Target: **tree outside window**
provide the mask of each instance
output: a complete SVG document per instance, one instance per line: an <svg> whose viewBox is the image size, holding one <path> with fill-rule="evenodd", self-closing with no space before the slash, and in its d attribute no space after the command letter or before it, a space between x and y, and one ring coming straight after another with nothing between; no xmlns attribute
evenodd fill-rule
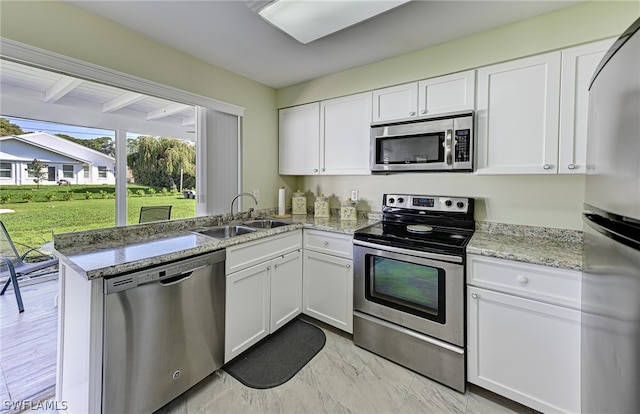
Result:
<svg viewBox="0 0 640 414"><path fill-rule="evenodd" d="M47 169L49 165L45 164L37 159L34 159L32 163L27 164L27 168L26 169L28 178L31 178L36 184L39 190L39 185L41 181L43 181L48 174Z"/></svg>

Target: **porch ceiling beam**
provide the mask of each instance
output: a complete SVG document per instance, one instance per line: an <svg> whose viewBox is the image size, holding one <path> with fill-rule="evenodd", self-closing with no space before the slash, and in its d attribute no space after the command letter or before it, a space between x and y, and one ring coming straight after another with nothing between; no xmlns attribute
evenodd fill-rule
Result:
<svg viewBox="0 0 640 414"><path fill-rule="evenodd" d="M182 119L182 126L195 126L195 114L194 116L183 118Z"/></svg>
<svg viewBox="0 0 640 414"><path fill-rule="evenodd" d="M183 104L178 103L174 103L147 113L146 120L154 120L159 119L170 116L185 110L193 108L191 106Z"/></svg>
<svg viewBox="0 0 640 414"><path fill-rule="evenodd" d="M125 107L133 104L145 98L145 96L141 94L133 92L127 92L108 101L103 104L103 113L109 113L114 112Z"/></svg>
<svg viewBox="0 0 640 414"><path fill-rule="evenodd" d="M66 76L61 77L55 84L45 91L44 103L54 103L66 95L78 86L83 82L82 80Z"/></svg>

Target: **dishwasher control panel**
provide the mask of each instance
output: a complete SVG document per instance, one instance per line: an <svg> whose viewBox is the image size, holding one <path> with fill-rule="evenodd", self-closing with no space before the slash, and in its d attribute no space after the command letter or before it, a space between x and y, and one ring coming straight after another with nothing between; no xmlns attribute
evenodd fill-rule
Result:
<svg viewBox="0 0 640 414"><path fill-rule="evenodd" d="M185 259L179 261L162 264L131 273L104 279L104 294L106 295L130 289L146 283L161 281L182 275L187 276L192 272L203 267L225 260L226 256L225 249L211 253Z"/></svg>

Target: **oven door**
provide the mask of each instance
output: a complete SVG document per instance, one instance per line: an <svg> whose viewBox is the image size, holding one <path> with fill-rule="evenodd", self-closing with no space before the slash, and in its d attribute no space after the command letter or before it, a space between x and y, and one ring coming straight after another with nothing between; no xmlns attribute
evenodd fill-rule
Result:
<svg viewBox="0 0 640 414"><path fill-rule="evenodd" d="M464 343L464 269L462 257L430 253L380 245L354 239L354 309L361 312L441 340L463 347Z"/></svg>

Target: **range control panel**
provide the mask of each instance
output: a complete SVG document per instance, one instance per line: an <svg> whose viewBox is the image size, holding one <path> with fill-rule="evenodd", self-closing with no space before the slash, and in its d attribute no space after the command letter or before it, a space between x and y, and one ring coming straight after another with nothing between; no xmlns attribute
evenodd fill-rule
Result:
<svg viewBox="0 0 640 414"><path fill-rule="evenodd" d="M438 196L406 195L405 194L384 194L383 206L390 207L426 211L453 212L459 212L464 213L468 212L469 206L469 198Z"/></svg>

